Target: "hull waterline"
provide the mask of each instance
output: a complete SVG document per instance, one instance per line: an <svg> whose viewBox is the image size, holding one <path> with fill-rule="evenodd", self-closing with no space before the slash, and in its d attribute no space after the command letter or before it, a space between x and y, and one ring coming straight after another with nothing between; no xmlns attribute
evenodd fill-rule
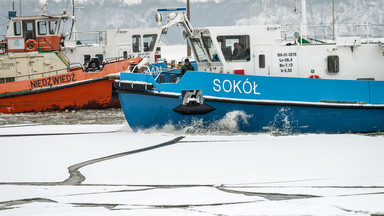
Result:
<svg viewBox="0 0 384 216"><path fill-rule="evenodd" d="M382 82L373 84L366 81L315 80L299 78L286 78L246 76L194 72L187 75L176 84L157 84L151 76L130 74L123 74L123 80L136 80L153 84L153 90L118 89L120 100L127 120L130 126L135 130L164 126L170 124L178 128L196 124L202 127L220 128L226 120L228 125L235 124L238 130L248 132L261 132L274 130L298 133L335 133L384 131L384 106L379 103L373 104L366 104L372 101L381 101L380 97L373 96L372 92L366 91L367 95L359 91L381 88ZM182 90L202 90L205 104L215 108L214 110L208 113L199 115L183 115L176 112L173 109L183 103ZM248 81L253 86L257 86L252 91L244 85L247 94L243 94L245 89L239 88L234 93L233 84L241 84ZM300 95L294 94L302 90L303 86L309 91ZM217 83L221 83L221 89L219 90ZM289 86L282 89L282 85ZM231 92L229 84L232 83ZM343 100L335 100L339 97Z"/></svg>

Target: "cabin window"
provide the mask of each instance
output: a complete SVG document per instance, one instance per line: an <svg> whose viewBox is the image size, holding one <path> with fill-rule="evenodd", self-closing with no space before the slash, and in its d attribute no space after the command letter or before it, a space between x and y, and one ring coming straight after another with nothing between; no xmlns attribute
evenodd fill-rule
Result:
<svg viewBox="0 0 384 216"><path fill-rule="evenodd" d="M338 73L339 71L339 57L337 56L328 56L327 59L327 65L328 73Z"/></svg>
<svg viewBox="0 0 384 216"><path fill-rule="evenodd" d="M265 68L265 55L264 54L260 54L259 57L259 68Z"/></svg>
<svg viewBox="0 0 384 216"><path fill-rule="evenodd" d="M190 39L192 46L192 47L195 53L196 60L200 62L207 62L208 60L205 54L201 43L199 39L200 38L192 38Z"/></svg>
<svg viewBox="0 0 384 216"><path fill-rule="evenodd" d="M38 34L41 35L46 35L47 33L47 25L46 21L39 21L38 24Z"/></svg>
<svg viewBox="0 0 384 216"><path fill-rule="evenodd" d="M128 54L127 51L124 51L123 54L123 58L126 59L128 58Z"/></svg>
<svg viewBox="0 0 384 216"><path fill-rule="evenodd" d="M21 22L14 22L14 35L16 36L20 36L21 34Z"/></svg>
<svg viewBox="0 0 384 216"><path fill-rule="evenodd" d="M203 36L202 38L204 47L209 58L211 62L220 62L216 48L211 39L209 36Z"/></svg>
<svg viewBox="0 0 384 216"><path fill-rule="evenodd" d="M52 36L52 34L56 34L57 22L56 20L53 20L49 21L49 32Z"/></svg>
<svg viewBox="0 0 384 216"><path fill-rule="evenodd" d="M250 61L250 40L248 35L232 35L230 36L218 36L217 39L226 61L233 62L239 62Z"/></svg>
<svg viewBox="0 0 384 216"><path fill-rule="evenodd" d="M89 55L84 55L84 65L86 65L90 62L91 58L91 56Z"/></svg>
<svg viewBox="0 0 384 216"><path fill-rule="evenodd" d="M103 58L103 54L97 54L94 56L98 58L100 63L102 63L104 59Z"/></svg>
<svg viewBox="0 0 384 216"><path fill-rule="evenodd" d="M141 50L141 36L139 35L133 35L132 38L132 46L133 52L140 52Z"/></svg>
<svg viewBox="0 0 384 216"><path fill-rule="evenodd" d="M149 51L149 52L153 51L157 37L157 35L155 34L151 34L149 35L145 35L143 36L144 50L145 52Z"/></svg>

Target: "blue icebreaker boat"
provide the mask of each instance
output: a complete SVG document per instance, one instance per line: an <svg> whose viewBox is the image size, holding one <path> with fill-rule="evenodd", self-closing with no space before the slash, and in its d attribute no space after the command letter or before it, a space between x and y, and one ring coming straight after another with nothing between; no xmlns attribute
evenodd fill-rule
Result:
<svg viewBox="0 0 384 216"><path fill-rule="evenodd" d="M305 31L296 35L295 44L282 44L280 26L249 26L192 28L183 10L170 13L166 24L162 26L160 15L156 15L164 34L168 27L177 24L184 26L183 34L191 45L198 70L188 72L180 78L179 70L168 70L164 63L152 64L145 74L129 72L121 73L120 80L116 80L114 84L118 91L125 117L133 130L164 126L170 124L180 128L198 121L205 125L212 125L231 114L238 114L237 126L240 131L251 132L260 132L274 130L284 130L288 128L290 132L307 133L335 133L384 131L384 52L383 43L365 40L359 37L340 37L331 43L315 43L308 38ZM236 47L243 48L241 57L235 52ZM149 73L156 69L159 73Z"/></svg>

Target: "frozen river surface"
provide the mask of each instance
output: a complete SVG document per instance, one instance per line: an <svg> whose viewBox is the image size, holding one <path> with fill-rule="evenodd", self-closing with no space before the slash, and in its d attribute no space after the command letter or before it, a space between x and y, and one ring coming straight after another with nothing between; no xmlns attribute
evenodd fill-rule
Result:
<svg viewBox="0 0 384 216"><path fill-rule="evenodd" d="M0 216L59 215L57 216L92 215L114 216L119 215L162 215L166 216L179 215L213 216L258 215L384 215L384 136L351 134L333 135L320 135L310 134L302 135L244 134L231 131L218 133L208 132L191 133L183 131L165 130L156 130L133 133L125 123L119 110L113 110L113 114L100 113L91 118L88 112L51 113L32 115L0 115Z"/></svg>

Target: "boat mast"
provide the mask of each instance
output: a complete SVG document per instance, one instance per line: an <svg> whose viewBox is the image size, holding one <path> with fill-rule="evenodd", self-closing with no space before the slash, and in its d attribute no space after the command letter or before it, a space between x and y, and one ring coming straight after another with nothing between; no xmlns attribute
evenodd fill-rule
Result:
<svg viewBox="0 0 384 216"><path fill-rule="evenodd" d="M71 39L73 31L75 24L75 4L74 0L72 0L72 25L71 27L69 39ZM76 38L76 35L75 36Z"/></svg>
<svg viewBox="0 0 384 216"><path fill-rule="evenodd" d="M301 0L301 13L302 17L301 26L301 37L306 37L307 35L307 28L306 11L306 0Z"/></svg>
<svg viewBox="0 0 384 216"><path fill-rule="evenodd" d="M332 17L333 31L333 40L335 40L335 19L334 4L334 0L332 0Z"/></svg>
<svg viewBox="0 0 384 216"><path fill-rule="evenodd" d="M190 20L190 2L191 1L187 0L187 17L190 23L191 18ZM187 57L191 56L191 48L188 42L188 39L187 41Z"/></svg>
<svg viewBox="0 0 384 216"><path fill-rule="evenodd" d="M20 0L20 15L18 16L22 16L22 0Z"/></svg>

